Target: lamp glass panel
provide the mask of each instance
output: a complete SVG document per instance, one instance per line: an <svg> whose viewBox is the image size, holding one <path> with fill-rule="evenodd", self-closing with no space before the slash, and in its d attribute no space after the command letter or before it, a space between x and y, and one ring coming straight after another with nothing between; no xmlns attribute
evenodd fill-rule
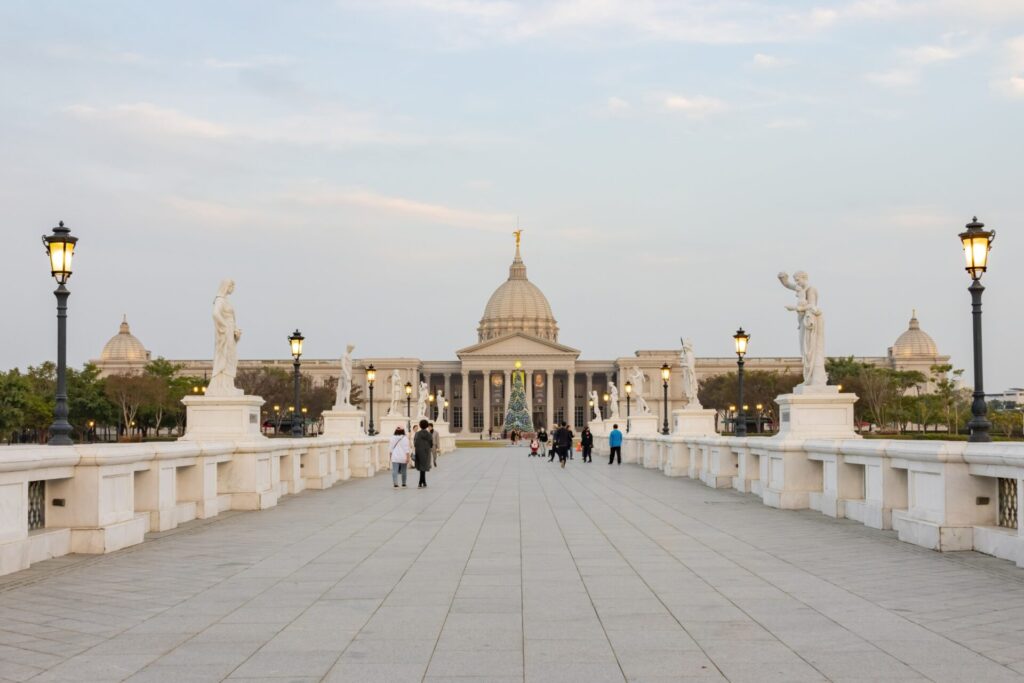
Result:
<svg viewBox="0 0 1024 683"><path fill-rule="evenodd" d="M366 372L368 382L375 382L376 371L370 367Z"/></svg>
<svg viewBox="0 0 1024 683"><path fill-rule="evenodd" d="M670 377L670 369L667 367L663 367L661 370L661 375L663 380L667 381Z"/></svg>

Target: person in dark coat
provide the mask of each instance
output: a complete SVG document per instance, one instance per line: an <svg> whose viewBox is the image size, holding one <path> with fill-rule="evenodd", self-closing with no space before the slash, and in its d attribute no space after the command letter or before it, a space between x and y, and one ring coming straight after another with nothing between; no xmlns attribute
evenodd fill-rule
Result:
<svg viewBox="0 0 1024 683"><path fill-rule="evenodd" d="M427 486L426 479L426 472L430 470L432 465L433 436L428 429L429 424L427 420L423 419L419 423L420 428L414 438L414 465L419 472L419 482L418 487L423 488Z"/></svg>
<svg viewBox="0 0 1024 683"><path fill-rule="evenodd" d="M561 425L556 424L554 431L551 434L551 442L549 462L553 462L555 457L559 455L559 436L561 429Z"/></svg>
<svg viewBox="0 0 1024 683"><path fill-rule="evenodd" d="M541 427L537 435L537 439L540 445L540 456L543 457L547 455L547 450L548 434L545 428Z"/></svg>
<svg viewBox="0 0 1024 683"><path fill-rule="evenodd" d="M572 437L573 435L565 422L563 422L556 436L556 440L559 450L559 460L562 468L565 467L566 461L570 454L573 446Z"/></svg>
<svg viewBox="0 0 1024 683"><path fill-rule="evenodd" d="M594 442L592 433L588 426L584 428L581 434L582 457L584 462L592 462L592 451Z"/></svg>

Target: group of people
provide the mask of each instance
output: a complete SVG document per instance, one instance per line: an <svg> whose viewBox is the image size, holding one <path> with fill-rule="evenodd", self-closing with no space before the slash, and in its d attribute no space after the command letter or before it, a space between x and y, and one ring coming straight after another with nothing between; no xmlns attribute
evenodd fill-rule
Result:
<svg viewBox="0 0 1024 683"><path fill-rule="evenodd" d="M399 487L399 477L401 481L401 487L406 487L408 467L413 467L419 471L419 481L418 488L427 488L426 473L437 466L437 456L440 450L440 436L434 429L434 424L422 418L418 424L413 426L413 433L408 436L402 426L397 427L389 443L393 484L394 489Z"/></svg>
<svg viewBox="0 0 1024 683"><path fill-rule="evenodd" d="M560 422L550 437L546 430L542 427L531 441L529 456L543 457L548 454L548 442L551 441L549 462L553 462L555 457L558 457L561 467L564 468L567 460L573 459L574 434L566 422ZM623 436L616 423L609 435L610 458L608 465L617 462L621 465L621 451ZM583 462L592 462L592 454L594 443L594 437L588 425L583 430L580 436L580 449Z"/></svg>

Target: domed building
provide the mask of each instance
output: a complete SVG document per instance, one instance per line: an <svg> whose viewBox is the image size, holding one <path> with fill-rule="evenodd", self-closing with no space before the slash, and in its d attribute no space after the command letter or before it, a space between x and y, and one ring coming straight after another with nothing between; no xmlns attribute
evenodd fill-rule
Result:
<svg viewBox="0 0 1024 683"><path fill-rule="evenodd" d="M558 327L547 298L539 288L528 280L526 267L521 258L519 236L517 235L516 250L514 260L510 267L508 280L498 287L488 301L478 328L478 341L482 342L500 337L513 332L523 332L548 341L558 342Z"/></svg>
<svg viewBox="0 0 1024 683"><path fill-rule="evenodd" d="M103 348L98 360L93 362L99 366L106 374L118 374L139 371L151 360L151 355L140 340L131 333L126 316L124 316L117 334L110 338Z"/></svg>
<svg viewBox="0 0 1024 683"><path fill-rule="evenodd" d="M517 230L514 255L505 280L496 279L497 289L489 296L476 329L476 344L457 350L451 360L426 360L415 357L360 357L353 362L353 385L361 388L363 398L370 396L365 369L372 364L376 370L373 411L376 428L392 406L404 417L406 409L405 383L416 387L423 380L433 395L442 396L448 404L447 419L451 431L463 435L500 434L517 361L526 375L526 400L534 425L548 427L564 420L579 429L590 420L589 399L595 390L601 403L613 384L619 389L621 422L626 414L625 380L632 380L633 416L637 409L636 398L642 395L654 415L665 415L660 369L666 363L671 369L667 411L682 407L680 357L679 348L639 350L612 360L580 360L581 351L559 342L559 328L548 299L537 285L529 281L521 250L521 233ZM930 366L948 362L950 357L941 355L933 339L921 329L916 313L886 355L860 356L855 360L898 370L916 370L930 377ZM118 333L106 344L97 363L103 374L141 370L151 355L130 332L126 319ZM746 357L746 369L800 374L803 363L797 355L786 357ZM339 360L302 358L302 372L318 384L339 377ZM736 371L736 357L698 357L697 372L699 379ZM182 365L181 374L198 378L208 377L212 368L210 359L170 361ZM291 372L292 359L286 357L272 360L240 359L239 368L278 368ZM642 390L638 383L636 372L643 376ZM608 415L610 407L606 402L601 411ZM412 411L416 411L416 396L412 396Z"/></svg>

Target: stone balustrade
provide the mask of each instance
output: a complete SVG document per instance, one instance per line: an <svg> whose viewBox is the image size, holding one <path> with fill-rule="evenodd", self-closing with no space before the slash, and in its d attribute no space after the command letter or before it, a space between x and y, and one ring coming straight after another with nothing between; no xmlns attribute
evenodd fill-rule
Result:
<svg viewBox="0 0 1024 683"><path fill-rule="evenodd" d="M783 509L813 509L832 517L854 520L873 528L895 530L900 540L940 551L973 550L1010 560L1024 568L1024 536L1018 518L1018 502L1024 491L1024 443L968 443L964 442L773 437L693 436L649 434L625 434L622 461L661 470L668 476L685 476L716 488L729 488L761 498L765 505ZM597 438L594 457L608 456L607 438Z"/></svg>
<svg viewBox="0 0 1024 683"><path fill-rule="evenodd" d="M127 444L85 444L61 447L39 446L0 446L0 575L20 570L38 561L70 553L107 553L142 542L147 531L166 531L188 521L213 517L226 510L259 510L275 506L281 496L299 493L305 489L324 489L353 477L369 477L390 468L386 436L341 438L324 436L301 439L246 439L235 441L186 441ZM441 445L444 453L454 449L454 437Z"/></svg>

